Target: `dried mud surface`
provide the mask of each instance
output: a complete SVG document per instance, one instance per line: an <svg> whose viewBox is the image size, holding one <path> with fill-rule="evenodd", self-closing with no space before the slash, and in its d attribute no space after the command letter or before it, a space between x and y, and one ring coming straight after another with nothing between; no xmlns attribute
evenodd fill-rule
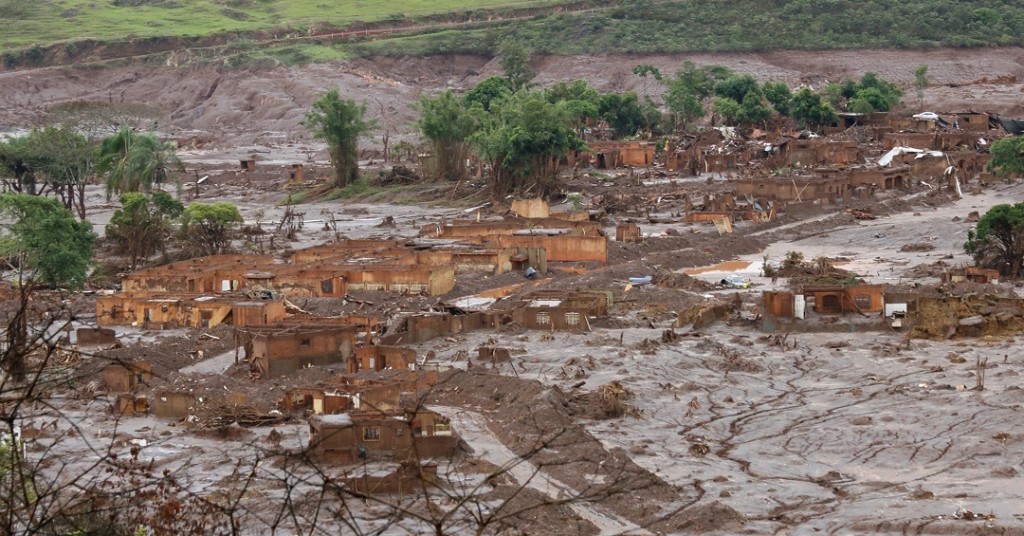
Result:
<svg viewBox="0 0 1024 536"><path fill-rule="evenodd" d="M118 103L145 103L158 108L167 116L158 127L174 137L224 150L250 145L271 146L299 151L311 141L299 123L310 102L324 89L337 86L345 96L368 103L368 111L399 138L410 138L414 113L410 106L421 95L446 88L467 89L485 77L501 73L498 61L476 56L442 56L422 58L379 58L263 70L218 71L213 69L131 66L97 70L63 67L0 73L0 131L30 127L49 106L78 99ZM740 54L699 54L664 56L583 56L534 58L536 82L542 85L565 79L584 78L600 90L641 90L641 80L630 72L637 63L653 64L665 72L673 72L685 60L724 65L763 79L781 79L793 85L807 84L817 88L827 82L874 71L909 88L916 66L928 63L931 86L926 92L925 108L943 112L972 108L1014 116L1024 116L1024 48L905 50L799 51ZM908 90L907 103L916 106L916 97ZM1017 82L997 82L998 77L1016 77Z"/></svg>

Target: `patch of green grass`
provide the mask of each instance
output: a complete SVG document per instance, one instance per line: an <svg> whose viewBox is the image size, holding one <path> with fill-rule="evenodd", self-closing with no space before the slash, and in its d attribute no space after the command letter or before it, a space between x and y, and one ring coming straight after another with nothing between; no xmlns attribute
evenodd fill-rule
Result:
<svg viewBox="0 0 1024 536"><path fill-rule="evenodd" d="M300 191L296 192L291 192L284 198L277 202L277 206L281 206L296 205L304 203L309 195L307 191Z"/></svg>
<svg viewBox="0 0 1024 536"><path fill-rule="evenodd" d="M286 29L297 35L307 34L311 28L344 27L356 22L372 22L418 18L452 12L466 12L481 9L518 8L559 5L565 1L537 0L518 1L512 0L362 0L351 2L325 2L321 0L64 0L57 2L39 2L20 0L0 0L0 19L18 22L6 25L0 36L0 49L11 49L79 39L110 41L148 37L194 37L226 32L255 31Z"/></svg>

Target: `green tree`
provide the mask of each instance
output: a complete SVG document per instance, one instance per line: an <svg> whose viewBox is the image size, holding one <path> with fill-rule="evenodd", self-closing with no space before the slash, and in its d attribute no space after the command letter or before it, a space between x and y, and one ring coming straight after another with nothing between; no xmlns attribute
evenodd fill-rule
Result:
<svg viewBox="0 0 1024 536"><path fill-rule="evenodd" d="M354 100L341 98L337 89L331 89L318 97L312 104L302 124L307 127L314 136L326 143L334 171L334 186L339 189L358 179L358 144L359 138L366 135L376 127L376 121L364 118L367 106L365 102L361 105L356 104Z"/></svg>
<svg viewBox="0 0 1024 536"><path fill-rule="evenodd" d="M771 103L776 112L784 117L790 115L790 103L792 99L792 93L788 85L780 81L776 82L766 81L762 88L762 93L767 101Z"/></svg>
<svg viewBox="0 0 1024 536"><path fill-rule="evenodd" d="M466 162L468 151L468 140L479 124L478 117L466 106L465 102L456 97L447 90L436 96L421 96L419 103L420 117L416 124L425 137L429 140L433 148L430 167L427 174L432 177L441 179L460 180L466 176Z"/></svg>
<svg viewBox="0 0 1024 536"><path fill-rule="evenodd" d="M663 97L665 104L673 115L675 123L685 129L690 122L704 116L705 112L702 102L712 95L716 84L732 75L732 71L724 67L715 65L699 67L687 60L666 83L666 92Z"/></svg>
<svg viewBox="0 0 1024 536"><path fill-rule="evenodd" d="M1007 176L1019 176L1024 175L1024 137L1018 136L1012 137L1005 137L993 143L990 149L990 158L986 166L986 169L997 174Z"/></svg>
<svg viewBox="0 0 1024 536"><path fill-rule="evenodd" d="M535 75L529 64L531 53L518 39L510 39L505 41L501 44L499 52L501 57L500 64L514 92L526 87Z"/></svg>
<svg viewBox="0 0 1024 536"><path fill-rule="evenodd" d="M92 254L92 247L96 237L89 223L80 221L55 199L23 194L0 194L0 214L13 221L0 236L0 253L6 260L8 266L18 270L18 283L39 283L52 287L81 287L85 281Z"/></svg>
<svg viewBox="0 0 1024 536"><path fill-rule="evenodd" d="M15 137L0 143L0 174L4 179L4 184L7 190L17 192L23 192L33 195L37 194L37 182L44 164L44 155L38 154L31 135Z"/></svg>
<svg viewBox="0 0 1024 536"><path fill-rule="evenodd" d="M572 82L561 81L557 82L545 90L546 98L553 104L562 103L572 118L573 124L579 134L583 135L589 122L594 119L600 117L601 94L582 79L578 79Z"/></svg>
<svg viewBox="0 0 1024 536"><path fill-rule="evenodd" d="M173 145L159 140L154 134L140 134L125 127L113 135L103 140L100 146L97 171L106 175L106 188L108 200L115 193L150 191L154 185L166 182L172 178L175 171L184 172L184 166L178 158Z"/></svg>
<svg viewBox="0 0 1024 536"><path fill-rule="evenodd" d="M573 127L573 117L564 102L551 103L542 92L524 91L492 104L492 112L483 123L482 128L471 137L471 141L478 154L491 165L491 193L493 198L501 199L511 192L529 189L536 194L545 195L554 187L558 166L558 160L573 150L583 150L585 145Z"/></svg>
<svg viewBox="0 0 1024 536"><path fill-rule="evenodd" d="M974 230L968 232L968 240L964 245L965 251L972 254L978 266L1000 270L1000 274L1016 277L1020 276L1024 262L1024 203L1018 203L1014 205L1004 204L994 206L980 218Z"/></svg>
<svg viewBox="0 0 1024 536"><path fill-rule="evenodd" d="M748 74L736 74L718 82L714 88L714 93L719 96L729 98L738 103L742 102L748 93L754 93L756 97L761 97L761 90L755 78Z"/></svg>
<svg viewBox="0 0 1024 536"><path fill-rule="evenodd" d="M889 103L878 87L866 87L857 91L857 95L850 99L850 103L846 108L851 112L858 114L869 114L873 112L883 112L889 109Z"/></svg>
<svg viewBox="0 0 1024 536"><path fill-rule="evenodd" d="M925 94L925 89L929 86L928 69L928 64L922 64L915 69L914 74L914 86L918 100L919 109L923 109L923 101Z"/></svg>
<svg viewBox="0 0 1024 536"><path fill-rule="evenodd" d="M771 111L764 103L761 96L757 93L751 91L746 94L740 104L739 122L743 124L754 125L768 120L771 116Z"/></svg>
<svg viewBox="0 0 1024 536"><path fill-rule="evenodd" d="M484 111L491 112L491 103L506 98L513 93L513 88L510 82L505 78L496 76L492 76L483 80L465 94L464 99L468 107L475 103L480 105Z"/></svg>
<svg viewBox="0 0 1024 536"><path fill-rule="evenodd" d="M716 96L713 100L712 107L713 113L722 119L723 122L728 125L735 125L739 123L741 112L741 105L731 98Z"/></svg>
<svg viewBox="0 0 1024 536"><path fill-rule="evenodd" d="M105 230L106 237L114 242L116 252L125 257L129 264L129 269L134 270L157 252L163 252L166 257L166 243L171 231L170 221L182 215L184 209L183 204L165 192L152 193L152 198L140 193L131 192L122 194L119 200L123 206L115 211Z"/></svg>
<svg viewBox="0 0 1024 536"><path fill-rule="evenodd" d="M197 202L191 204L184 210L182 231L199 255L211 255L222 254L230 251L231 241L239 224L243 223L243 218L235 205L228 202L217 202L209 204Z"/></svg>
<svg viewBox="0 0 1024 536"><path fill-rule="evenodd" d="M704 116L705 112L702 102L698 95L694 93L689 93L682 89L670 87L666 92L663 98L667 106L673 117L673 123L680 126L685 130L687 125L691 122Z"/></svg>
<svg viewBox="0 0 1024 536"><path fill-rule="evenodd" d="M803 88L796 93L791 101L791 116L798 122L805 126L818 127L835 123L838 119L836 112L830 104L823 101L820 95L816 94L808 88Z"/></svg>
<svg viewBox="0 0 1024 536"><path fill-rule="evenodd" d="M600 97L598 109L600 115L609 125L613 129L616 136L622 138L635 135L644 125L645 119L636 93L628 92L626 93L608 93Z"/></svg>
<svg viewBox="0 0 1024 536"><path fill-rule="evenodd" d="M85 187L91 180L95 166L97 149L96 144L71 127L48 127L38 132L33 143L37 146L36 150L44 156L40 170L52 188L61 199L65 207L77 213L81 220L86 218Z"/></svg>
<svg viewBox="0 0 1024 536"><path fill-rule="evenodd" d="M642 90L645 97L648 95L648 76L652 76L654 80L659 82L662 81L662 75L659 69L653 65L645 64L635 65L632 72L642 79Z"/></svg>

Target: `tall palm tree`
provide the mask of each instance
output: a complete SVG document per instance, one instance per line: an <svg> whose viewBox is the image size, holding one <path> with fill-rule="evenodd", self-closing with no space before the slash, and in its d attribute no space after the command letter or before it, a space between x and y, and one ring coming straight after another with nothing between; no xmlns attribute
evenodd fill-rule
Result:
<svg viewBox="0 0 1024 536"><path fill-rule="evenodd" d="M174 171L184 171L184 166L175 153L175 148L171 143L161 141L153 134L139 134L128 128L124 128L113 135L103 140L99 151L98 171L105 174L108 200L115 194L129 192L150 191L154 185L166 182L171 178Z"/></svg>

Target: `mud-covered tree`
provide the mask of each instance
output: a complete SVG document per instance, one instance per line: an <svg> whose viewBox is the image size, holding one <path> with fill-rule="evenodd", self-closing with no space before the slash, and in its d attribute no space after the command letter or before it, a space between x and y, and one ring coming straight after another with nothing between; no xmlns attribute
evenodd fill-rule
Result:
<svg viewBox="0 0 1024 536"><path fill-rule="evenodd" d="M585 145L573 127L572 115L564 103L551 103L542 92L518 92L501 102L492 112L471 139L474 149L491 167L491 192L493 198L502 198L509 193L530 189L533 193L543 195L553 188L557 172L557 160L571 151L584 149Z"/></svg>
<svg viewBox="0 0 1024 536"><path fill-rule="evenodd" d="M350 99L342 99L337 89L332 89L320 95L312 104L311 108L306 114L303 123L315 137L326 143L334 171L334 187L341 188L358 179L358 140L376 127L376 121L365 117L367 106L365 102L361 105Z"/></svg>
<svg viewBox="0 0 1024 536"><path fill-rule="evenodd" d="M112 135L125 128L141 130L155 129L157 121L162 115L158 109L140 103L77 100L61 103L48 108L43 120L44 124L77 130L91 140Z"/></svg>
<svg viewBox="0 0 1024 536"><path fill-rule="evenodd" d="M433 151L429 169L425 170L427 175L435 179L462 180L466 174L466 163L469 147L468 139L475 131L479 123L479 113L475 112L463 101L455 97L451 91L447 90L435 96L421 96L419 104L420 117L416 124L425 138L430 141ZM482 111L478 106L475 110Z"/></svg>
<svg viewBox="0 0 1024 536"><path fill-rule="evenodd" d="M1021 276L1024 263L1024 202L1012 205L1004 204L994 206L980 218L974 230L968 231L968 240L964 245L965 251L973 256L978 266L1000 270L1001 274L1016 277Z"/></svg>
<svg viewBox="0 0 1024 536"><path fill-rule="evenodd" d="M990 149L990 158L986 165L988 170L997 174L1007 176L1019 176L1024 175L1024 137L1020 136L1006 137L993 143Z"/></svg>
<svg viewBox="0 0 1024 536"><path fill-rule="evenodd" d="M229 202L201 203L197 202L189 205L184 211L182 218L182 232L194 249L194 252L200 255L214 255L228 252L238 226L243 222L243 218L235 205Z"/></svg>
<svg viewBox="0 0 1024 536"><path fill-rule="evenodd" d="M166 252L166 241L171 231L171 221L181 216L184 210L183 204L165 192L156 191L149 197L140 193L130 192L122 195L119 200L122 206L114 212L105 230L106 238L114 242L117 253L123 256L128 263L130 270L135 270L139 265L158 252Z"/></svg>
<svg viewBox="0 0 1024 536"><path fill-rule="evenodd" d="M108 199L114 195L129 192L151 191L154 186L174 180L174 172L184 172L184 166L176 154L173 144L159 140L154 133L138 133L128 128L123 128L115 134L103 140L100 146L97 171L105 175L106 190Z"/></svg>

